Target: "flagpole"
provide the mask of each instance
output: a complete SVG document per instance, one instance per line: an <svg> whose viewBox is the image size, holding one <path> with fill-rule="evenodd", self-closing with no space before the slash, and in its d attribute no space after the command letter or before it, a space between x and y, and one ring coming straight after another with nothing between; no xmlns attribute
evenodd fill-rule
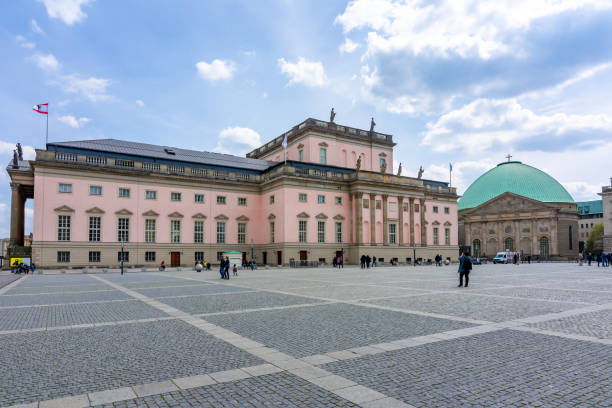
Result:
<svg viewBox="0 0 612 408"><path fill-rule="evenodd" d="M49 110L47 105L46 125L46 134L45 145L45 149L47 148L48 140L48 124Z"/></svg>

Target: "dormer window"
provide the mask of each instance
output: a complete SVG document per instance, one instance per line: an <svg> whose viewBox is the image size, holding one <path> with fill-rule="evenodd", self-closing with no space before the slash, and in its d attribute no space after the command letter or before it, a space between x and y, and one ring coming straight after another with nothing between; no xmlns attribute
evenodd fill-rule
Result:
<svg viewBox="0 0 612 408"><path fill-rule="evenodd" d="M164 148L164 150L167 154L172 155L176 155L176 152L172 149L168 148Z"/></svg>

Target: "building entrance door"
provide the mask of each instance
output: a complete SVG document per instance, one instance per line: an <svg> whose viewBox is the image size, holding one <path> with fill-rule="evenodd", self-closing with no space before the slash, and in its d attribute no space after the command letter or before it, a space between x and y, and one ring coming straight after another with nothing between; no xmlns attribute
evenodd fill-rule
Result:
<svg viewBox="0 0 612 408"><path fill-rule="evenodd" d="M300 251L300 261L306 261L307 259L307 251Z"/></svg>
<svg viewBox="0 0 612 408"><path fill-rule="evenodd" d="M262 254L263 261L263 265L267 265L267 252L264 251Z"/></svg>
<svg viewBox="0 0 612 408"><path fill-rule="evenodd" d="M245 265L247 264L247 254L246 252L242 252L242 264Z"/></svg>
<svg viewBox="0 0 612 408"><path fill-rule="evenodd" d="M180 252L171 252L171 267L176 267L180 266Z"/></svg>
<svg viewBox="0 0 612 408"><path fill-rule="evenodd" d="M282 251L277 251L277 265L282 265Z"/></svg>

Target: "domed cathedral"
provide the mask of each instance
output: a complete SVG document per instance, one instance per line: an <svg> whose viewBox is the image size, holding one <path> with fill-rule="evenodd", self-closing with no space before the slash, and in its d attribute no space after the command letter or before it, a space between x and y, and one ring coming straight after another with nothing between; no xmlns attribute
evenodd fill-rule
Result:
<svg viewBox="0 0 612 408"><path fill-rule="evenodd" d="M474 256L491 259L498 252L507 250L520 252L524 258L530 255L532 259L552 260L575 259L578 255L578 222L579 214L576 203L562 185L545 172L517 161L508 161L499 164L482 175L470 185L458 202L459 222L459 243Z"/></svg>

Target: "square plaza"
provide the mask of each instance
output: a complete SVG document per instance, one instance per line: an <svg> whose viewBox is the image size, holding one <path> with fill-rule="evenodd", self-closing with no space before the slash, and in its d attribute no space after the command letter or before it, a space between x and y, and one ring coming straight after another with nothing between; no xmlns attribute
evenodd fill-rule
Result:
<svg viewBox="0 0 612 408"><path fill-rule="evenodd" d="M185 271L83 274L32 275L13 281L4 278L0 294L0 366L5 367L0 383L0 406L40 407L184 407L430 407L609 406L612 402L611 378L612 366L612 275L608 269L564 263L546 263L526 265L475 265L468 288L457 288L456 266L384 267L361 269L356 267L293 269L278 268L241 271L239 276L223 282L215 271Z"/></svg>

